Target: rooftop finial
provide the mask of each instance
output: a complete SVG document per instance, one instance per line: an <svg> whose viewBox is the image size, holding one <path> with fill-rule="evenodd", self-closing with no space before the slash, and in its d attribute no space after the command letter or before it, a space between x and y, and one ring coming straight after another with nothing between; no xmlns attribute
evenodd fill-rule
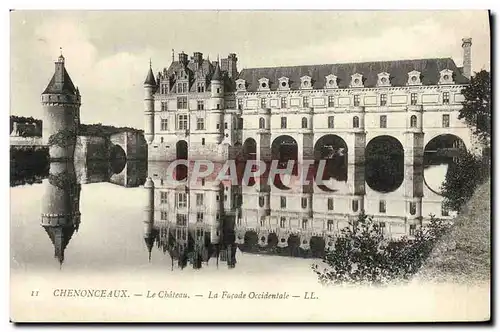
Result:
<svg viewBox="0 0 500 332"><path fill-rule="evenodd" d="M58 58L58 62L60 63L64 63L64 59L65 60L63 55L62 52L62 47L60 47L60 56Z"/></svg>
<svg viewBox="0 0 500 332"><path fill-rule="evenodd" d="M60 47L60 56L64 55L62 53L62 47Z"/></svg>
<svg viewBox="0 0 500 332"><path fill-rule="evenodd" d="M175 52L173 48L172 51L172 56L171 54L172 58L172 62L174 62L175 58L175 54L174 56Z"/></svg>
<svg viewBox="0 0 500 332"><path fill-rule="evenodd" d="M149 65L151 69L152 67L152 62L150 57L149 61Z"/></svg>

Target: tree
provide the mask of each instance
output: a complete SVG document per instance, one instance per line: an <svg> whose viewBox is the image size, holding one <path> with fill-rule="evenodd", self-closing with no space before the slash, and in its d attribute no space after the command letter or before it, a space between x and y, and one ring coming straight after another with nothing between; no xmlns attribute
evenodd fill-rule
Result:
<svg viewBox="0 0 500 332"><path fill-rule="evenodd" d="M472 77L469 85L463 88L461 92L465 99L462 103L463 108L460 110L459 119L465 119L468 125L474 128L474 132L485 145L489 146L491 135L491 82L490 73L484 70L481 70Z"/></svg>
<svg viewBox="0 0 500 332"><path fill-rule="evenodd" d="M432 216L429 224L416 230L414 238L403 237L399 239L392 239L382 231L380 223L361 213L357 221L350 223L349 227L344 228L336 238L333 249L327 251L322 262L327 265L322 270L316 263L312 267L313 271L317 274L319 281L324 284L360 283L371 284L383 284L398 280L407 280L417 272L430 254L436 242L449 228L449 224Z"/></svg>

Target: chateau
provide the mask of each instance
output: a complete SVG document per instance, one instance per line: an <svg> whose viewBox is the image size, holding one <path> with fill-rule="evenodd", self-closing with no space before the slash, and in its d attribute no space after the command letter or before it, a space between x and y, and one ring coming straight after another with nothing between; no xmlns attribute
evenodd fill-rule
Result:
<svg viewBox="0 0 500 332"><path fill-rule="evenodd" d="M458 67L451 58L442 58L264 68L237 69L238 57L232 53L226 58L211 62L198 51L189 59L187 54L181 52L175 61L154 76L151 67L144 82L145 98L145 137L148 144L148 160L201 159L220 161L248 154L254 158L265 160L286 158L298 160L323 158L321 151L324 146L342 146L348 153L348 163L363 163L365 147L375 138L384 135L395 139L403 146L407 163L421 163L424 149L431 140L452 132L469 149L472 144L471 132L464 122L457 119L462 100L461 90L469 81L471 74L471 39L462 39L463 67Z"/></svg>

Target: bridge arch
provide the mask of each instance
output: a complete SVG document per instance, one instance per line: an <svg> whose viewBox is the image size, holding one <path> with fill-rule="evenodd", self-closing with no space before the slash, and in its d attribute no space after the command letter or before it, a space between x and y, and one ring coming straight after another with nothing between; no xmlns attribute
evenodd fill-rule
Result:
<svg viewBox="0 0 500 332"><path fill-rule="evenodd" d="M292 174L297 176L298 148L298 144L296 140L292 137L288 135L280 135L274 139L271 145L271 154L272 160L278 160L278 168L286 168L289 161L294 161L294 166Z"/></svg>
<svg viewBox="0 0 500 332"><path fill-rule="evenodd" d="M111 147L110 152L109 158L110 166L112 173L113 174L118 174L122 172L125 167L127 160L126 153L120 145L116 144Z"/></svg>
<svg viewBox="0 0 500 332"><path fill-rule="evenodd" d="M244 141L243 148L243 156L244 160L256 160L257 148L257 144L254 138L249 137Z"/></svg>
<svg viewBox="0 0 500 332"><path fill-rule="evenodd" d="M325 170L322 176L323 181L332 178L339 181L347 181L348 150L348 146L345 140L339 136L334 134L327 134L320 137L316 142L313 149L316 167L320 160L326 160Z"/></svg>
<svg viewBox="0 0 500 332"><path fill-rule="evenodd" d="M402 185L404 178L404 148L399 139L389 135L380 135L371 139L366 146L365 153L365 177L367 185L373 190L384 193L392 192L396 190Z"/></svg>

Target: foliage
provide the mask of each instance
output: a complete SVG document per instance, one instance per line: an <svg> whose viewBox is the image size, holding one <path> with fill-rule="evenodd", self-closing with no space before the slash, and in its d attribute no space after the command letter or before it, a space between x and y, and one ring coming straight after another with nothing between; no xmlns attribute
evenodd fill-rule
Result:
<svg viewBox="0 0 500 332"><path fill-rule="evenodd" d="M42 120L31 117L25 117L21 116L11 115L10 118L10 132L12 132L14 123L25 124L31 124L35 125L35 129L31 126L18 126L20 136L25 137L42 137L42 124L43 124Z"/></svg>
<svg viewBox="0 0 500 332"><path fill-rule="evenodd" d="M488 178L490 167L488 161L484 162L480 157L476 156L469 152L465 151L461 151L460 155L455 161L450 164L445 180L441 188L444 199L444 206L449 209L457 211L471 198L476 188Z"/></svg>
<svg viewBox="0 0 500 332"><path fill-rule="evenodd" d="M80 124L79 129L79 135L86 136L107 137L111 135L123 131L142 132L144 131L129 127L116 127L107 125L103 125L100 123L96 124Z"/></svg>
<svg viewBox="0 0 500 332"><path fill-rule="evenodd" d="M51 146L67 147L74 146L76 142L76 133L74 130L70 129L64 129L57 132L57 133L50 136L48 141L48 145Z"/></svg>
<svg viewBox="0 0 500 332"><path fill-rule="evenodd" d="M491 117L491 82L490 73L484 70L481 70L472 77L469 85L463 88L461 92L465 99L462 103L463 108L460 110L459 119L464 119L468 124L474 128L474 133L479 137L481 141L487 145L489 145L491 134L491 126L492 122Z"/></svg>
<svg viewBox="0 0 500 332"><path fill-rule="evenodd" d="M332 249L326 251L323 261L327 266L323 269L317 264L312 266L313 271L317 274L319 281L324 284L360 283L369 284L384 284L392 281L407 280L417 272L431 252L436 242L449 228L449 223L436 219L432 216L429 224L416 230L414 238L403 237L399 239L390 239L382 230L379 223L362 213L357 221L350 223L349 227L342 229L339 235L334 239L335 243Z"/></svg>

